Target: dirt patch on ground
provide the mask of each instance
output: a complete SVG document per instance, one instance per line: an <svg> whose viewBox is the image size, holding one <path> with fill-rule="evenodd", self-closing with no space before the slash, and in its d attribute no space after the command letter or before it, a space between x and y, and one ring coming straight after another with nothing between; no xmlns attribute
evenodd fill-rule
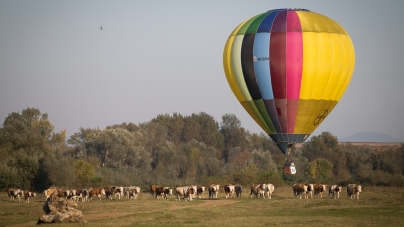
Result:
<svg viewBox="0 0 404 227"><path fill-rule="evenodd" d="M240 201L232 200L204 200L203 203L195 205L184 206L180 206L174 205L170 206L169 210L175 210L188 208L193 207L193 208L198 207L216 206L220 206L233 204L238 202Z"/></svg>

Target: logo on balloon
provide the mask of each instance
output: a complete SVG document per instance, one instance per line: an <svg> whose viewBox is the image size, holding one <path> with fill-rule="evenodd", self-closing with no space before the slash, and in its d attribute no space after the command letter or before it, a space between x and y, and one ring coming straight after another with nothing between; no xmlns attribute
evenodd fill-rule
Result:
<svg viewBox="0 0 404 227"><path fill-rule="evenodd" d="M253 56L253 60L254 62L259 61L269 61L269 57L259 57Z"/></svg>
<svg viewBox="0 0 404 227"><path fill-rule="evenodd" d="M326 117L328 114L328 109L324 109L323 112L318 115L314 121L314 126L316 126L320 124Z"/></svg>

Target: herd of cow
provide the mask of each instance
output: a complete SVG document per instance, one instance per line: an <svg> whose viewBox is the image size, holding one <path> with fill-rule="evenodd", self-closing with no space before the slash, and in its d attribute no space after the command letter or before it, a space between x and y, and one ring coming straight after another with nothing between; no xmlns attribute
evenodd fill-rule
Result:
<svg viewBox="0 0 404 227"><path fill-rule="evenodd" d="M29 203L29 199L36 196L36 193L26 190L25 191L20 189L11 188L7 188L6 190L9 198L10 200L15 201L18 199L18 202L20 202L20 198L24 196L25 202Z"/></svg>
<svg viewBox="0 0 404 227"><path fill-rule="evenodd" d="M327 187L328 189L328 197L337 198L339 198L342 191L342 186L335 185L315 184L295 184L292 186L293 190L294 196L301 199L302 195L306 200L310 195L310 198L313 198L314 193L314 197L321 198L322 198L322 194L327 191ZM352 199L356 197L356 199L359 199L359 194L361 191L361 185L353 184L349 184L347 187L347 198L351 198Z"/></svg>
<svg viewBox="0 0 404 227"><path fill-rule="evenodd" d="M135 186L123 187L111 186L110 187L72 190L57 189L56 187L52 187L44 191L45 198L49 198L54 192L60 197L85 202L90 201L94 198L101 200L102 195L111 200L114 197L120 199L123 197L127 199L136 199L141 191L141 187ZM216 184L213 184L207 187L201 185L185 186L180 186L172 188L168 187L152 185L150 188L150 193L152 198L161 199L167 199L169 195L175 194L176 200L184 200L191 201L195 198L204 198L206 189L208 191L209 199L217 199L219 191L220 185ZM313 184L294 184L292 187L294 196L297 198L314 198L312 197L322 198L322 194L328 190L328 196L334 198L339 198L340 194L342 191L342 187L337 185ZM252 184L250 188L250 198L266 198L271 199L275 189L274 184ZM20 203L20 197L24 197L25 201L29 203L30 198L35 197L36 193L13 188L8 188L7 191L9 198L14 201L18 200ZM227 183L224 187L225 199L233 198L234 194L240 198L244 188L240 184L232 185ZM347 187L347 198L354 198L359 199L359 194L361 191L361 185L349 184Z"/></svg>

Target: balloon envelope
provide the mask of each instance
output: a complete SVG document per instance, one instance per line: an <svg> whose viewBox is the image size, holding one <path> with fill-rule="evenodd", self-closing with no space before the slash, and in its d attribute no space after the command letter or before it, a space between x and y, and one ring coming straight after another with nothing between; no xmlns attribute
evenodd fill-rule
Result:
<svg viewBox="0 0 404 227"><path fill-rule="evenodd" d="M354 47L350 37L343 27L331 19L323 15L303 9L276 9L255 16L241 23L230 35L225 45L223 59L224 69L227 80L234 94L243 107L260 126L278 145L281 150L286 154L287 147L296 142L303 142L312 133L334 108L346 90L353 74L355 59Z"/></svg>

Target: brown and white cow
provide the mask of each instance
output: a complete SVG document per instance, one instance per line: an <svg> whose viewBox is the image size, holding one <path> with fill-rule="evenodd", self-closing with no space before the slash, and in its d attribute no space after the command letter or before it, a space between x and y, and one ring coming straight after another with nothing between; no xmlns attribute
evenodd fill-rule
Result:
<svg viewBox="0 0 404 227"><path fill-rule="evenodd" d="M160 186L155 185L151 185L150 188L150 193L153 199L154 197L155 199L156 192L156 188Z"/></svg>
<svg viewBox="0 0 404 227"><path fill-rule="evenodd" d="M197 188L197 197L200 198L204 198L204 195L206 187L201 185L198 185Z"/></svg>
<svg viewBox="0 0 404 227"><path fill-rule="evenodd" d="M328 196L329 198L332 193L332 197L333 199L337 198L338 199L342 190L342 187L337 185L330 185L329 188L329 194Z"/></svg>
<svg viewBox="0 0 404 227"><path fill-rule="evenodd" d="M349 198L353 199L355 196L357 200L358 198L359 200L359 194L361 191L361 185L353 184L349 184L347 187L347 198Z"/></svg>
<svg viewBox="0 0 404 227"><path fill-rule="evenodd" d="M228 198L232 198L235 191L235 186L233 185L228 184L224 186L225 195L226 199Z"/></svg>
<svg viewBox="0 0 404 227"><path fill-rule="evenodd" d="M184 186L180 187L175 187L176 199L176 200L180 201L181 200L181 196L184 200L185 198L186 189L187 191L189 187L187 186Z"/></svg>
<svg viewBox="0 0 404 227"><path fill-rule="evenodd" d="M243 190L241 185L240 184L236 184L235 187L235 189L236 197L240 197L241 199L241 195Z"/></svg>
<svg viewBox="0 0 404 227"><path fill-rule="evenodd" d="M322 193L326 191L327 187L327 185L321 184L314 184L314 197L321 198L322 198Z"/></svg>
<svg viewBox="0 0 404 227"><path fill-rule="evenodd" d="M81 189L73 189L72 191L71 189L70 195L68 197L77 202L81 200L82 202L83 200L83 190Z"/></svg>
<svg viewBox="0 0 404 227"><path fill-rule="evenodd" d="M171 189L168 187L166 187L160 186L156 188L156 197L158 200L161 196L163 199L167 199L167 195L172 194L172 189Z"/></svg>
<svg viewBox="0 0 404 227"><path fill-rule="evenodd" d="M216 184L211 184L208 189L209 191L209 199L213 199L216 198L217 200L218 196L219 190L220 185Z"/></svg>
<svg viewBox="0 0 404 227"><path fill-rule="evenodd" d="M192 201L195 193L195 188L191 186L192 187L189 187L185 190L184 188L184 199L186 199L188 201Z"/></svg>
<svg viewBox="0 0 404 227"><path fill-rule="evenodd" d="M130 186L130 189L133 189L133 193L134 199L137 199L141 191L141 188L138 186Z"/></svg>
<svg viewBox="0 0 404 227"><path fill-rule="evenodd" d="M9 199L9 200L13 200L13 188L10 187L6 189Z"/></svg>
<svg viewBox="0 0 404 227"><path fill-rule="evenodd" d="M35 193L27 190L23 192L24 197L25 201L25 202L29 203L29 199L35 197L36 195L36 193Z"/></svg>
<svg viewBox="0 0 404 227"><path fill-rule="evenodd" d="M20 199L23 195L23 191L20 189L16 189L14 188L11 193L12 197L12 200L15 201L16 201L17 197L18 198L18 202L20 202Z"/></svg>
<svg viewBox="0 0 404 227"><path fill-rule="evenodd" d="M295 197L301 199L301 198L303 194L304 198L308 198L306 196L307 190L307 186L303 184L295 184L292 186L293 192Z"/></svg>
<svg viewBox="0 0 404 227"><path fill-rule="evenodd" d="M91 189L86 190L88 189L84 189L80 190L82 191L82 202L87 202L89 198L89 191L92 189L90 188Z"/></svg>
<svg viewBox="0 0 404 227"><path fill-rule="evenodd" d="M50 188L43 191L44 194L47 200L53 193L58 193L58 189L55 187L50 187Z"/></svg>
<svg viewBox="0 0 404 227"><path fill-rule="evenodd" d="M57 192L59 197L62 198L68 198L69 195L70 197L70 190L59 189Z"/></svg>
<svg viewBox="0 0 404 227"><path fill-rule="evenodd" d="M115 199L117 196L119 200L121 197L122 195L123 197L123 189L122 185L121 187L116 187L118 186L114 187L113 188L113 192Z"/></svg>
<svg viewBox="0 0 404 227"><path fill-rule="evenodd" d="M307 186L307 191L306 196L308 199L309 194L311 199L312 197L313 199L314 188L314 184L306 184L308 183L304 184Z"/></svg>
<svg viewBox="0 0 404 227"><path fill-rule="evenodd" d="M263 196L264 190L263 192L262 184L252 184L251 187L250 194L250 198L253 198L254 195L254 198L258 198L262 196Z"/></svg>
<svg viewBox="0 0 404 227"><path fill-rule="evenodd" d="M101 197L102 195L106 195L105 190L105 189L96 188L92 188L89 192L89 200L90 198L91 202L93 197L97 197L99 201L101 201Z"/></svg>
<svg viewBox="0 0 404 227"><path fill-rule="evenodd" d="M267 198L271 199L275 188L274 185L269 183L270 184L262 184L262 188L264 192L264 194L263 198L265 198L266 195L267 197Z"/></svg>

